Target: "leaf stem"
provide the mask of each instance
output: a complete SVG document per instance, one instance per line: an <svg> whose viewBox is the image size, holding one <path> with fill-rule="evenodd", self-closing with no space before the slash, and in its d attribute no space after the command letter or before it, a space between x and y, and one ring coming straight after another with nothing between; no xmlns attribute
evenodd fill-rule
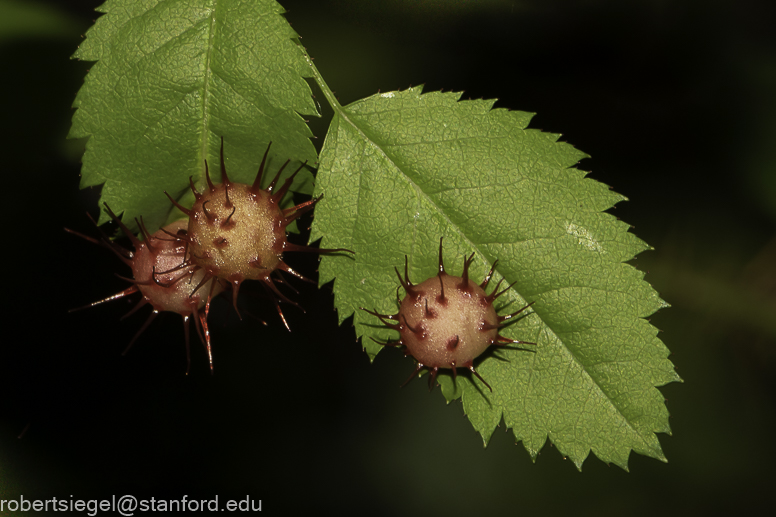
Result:
<svg viewBox="0 0 776 517"><path fill-rule="evenodd" d="M306 60L311 69L313 77L323 93L329 104L335 112L342 112L342 107L331 89L330 89L320 73L317 69L307 51L303 47L303 52Z"/></svg>

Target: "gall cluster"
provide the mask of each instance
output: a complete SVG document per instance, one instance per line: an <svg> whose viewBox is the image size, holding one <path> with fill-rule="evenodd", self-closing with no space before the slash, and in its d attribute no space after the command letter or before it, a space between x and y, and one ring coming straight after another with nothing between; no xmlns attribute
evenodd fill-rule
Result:
<svg viewBox="0 0 776 517"><path fill-rule="evenodd" d="M129 344L128 349L161 311L174 312L183 316L187 354L189 359L189 319L193 319L198 333L208 352L212 372L212 352L207 320L211 299L231 287L234 307L237 311L237 295L244 280L258 280L269 293L286 328L290 329L279 303L283 301L298 306L277 288L277 284L285 282L278 272L285 272L306 281L310 281L283 262L284 252L334 253L350 251L343 249L321 249L290 243L287 239L286 226L314 208L320 197L283 209L280 204L303 165L278 186L281 173L291 160L284 164L266 189L260 187L271 144L266 150L254 182L250 185L230 181L226 172L222 138L220 155L221 183L214 185L205 162L207 188L199 193L190 179L190 186L196 200L191 208L185 208L165 192L175 206L188 216L188 220L178 221L152 234L147 231L141 219L138 223L143 240L135 237L106 204L106 210L132 242L134 251L125 249L103 235L100 242L111 249L132 269L133 279L128 279L133 286L88 306L92 306L140 292L142 299L125 317L147 304L152 307L152 313ZM98 241L89 237L81 236L91 241Z"/></svg>

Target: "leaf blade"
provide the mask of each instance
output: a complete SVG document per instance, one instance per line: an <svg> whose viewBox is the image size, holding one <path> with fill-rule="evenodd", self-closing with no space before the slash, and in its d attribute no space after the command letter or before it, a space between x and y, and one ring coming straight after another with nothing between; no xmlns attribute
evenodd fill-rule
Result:
<svg viewBox="0 0 776 517"><path fill-rule="evenodd" d="M218 170L221 135L225 137L227 168L231 180L251 182L268 143L273 141L268 178L288 159L292 159L291 171L302 161L315 162L318 156L309 139L312 134L300 114L318 115L305 79L311 74L295 33L282 16L283 10L274 0L247 1L243 0L110 0L99 9L106 14L98 19L74 57L95 62L74 102L75 112L70 138L89 138L83 160L82 187L103 185L102 199L129 221L142 215L151 228L162 225L172 209L162 191L181 199L188 190L189 176L200 186L204 185L206 159L213 174ZM297 181L296 186L311 183L309 173L304 181Z"/></svg>
<svg viewBox="0 0 776 517"><path fill-rule="evenodd" d="M326 195L316 214L312 239L323 238L323 246L353 248L356 258L326 257L320 265L321 284L335 278L335 302L341 321L353 313L357 336L382 340L396 338L395 332L377 328L375 318L357 308L364 307L386 313L395 312L396 268L407 255L410 277L417 283L437 273L436 243L444 236L448 270L460 275L462 257L474 252L473 278L481 277L498 260L494 281L503 278L516 286L500 298L507 307L520 307L533 300L532 311L503 332L507 337L539 343L535 354L503 350L487 355L476 368L495 389L492 395L479 381L460 376L454 386L449 376L440 376L443 394L450 400L462 396L465 412L486 443L502 418L535 458L548 436L579 468L591 449L603 460L626 468L630 449L664 460L655 432L669 432L665 407L656 386L679 380L655 331L643 318L665 305L636 269L623 263L648 247L604 210L625 199L572 167L586 155L557 140L559 136L525 128L532 115L493 108L493 101L459 101L460 94L434 92L421 95L421 87L381 94L335 109L335 120L322 151L316 193ZM364 349L373 358L382 346L363 338Z"/></svg>

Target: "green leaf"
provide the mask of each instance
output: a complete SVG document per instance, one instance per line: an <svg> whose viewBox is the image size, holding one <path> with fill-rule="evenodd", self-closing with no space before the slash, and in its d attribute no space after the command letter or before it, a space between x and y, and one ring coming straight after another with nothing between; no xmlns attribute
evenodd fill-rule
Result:
<svg viewBox="0 0 776 517"><path fill-rule="evenodd" d="M311 133L300 114L318 115L306 80L310 70L295 33L282 15L283 9L274 0L109 0L99 10L105 13L89 31L74 57L95 62L73 104L76 108L70 138L89 137L83 161L81 188L103 184L102 200L129 222L142 215L150 228L159 227L173 210L163 191L186 202L190 176L201 190L205 182L205 159L218 180L220 137L225 139L226 168L231 180L252 182L269 141L273 141L265 179L267 183L287 158L295 161L285 171L292 172L301 161L316 162L317 156L310 139ZM311 175L297 178L292 190L311 192Z"/></svg>
<svg viewBox="0 0 776 517"><path fill-rule="evenodd" d="M396 314L397 268L408 256L410 277L416 284L437 273L439 239L443 236L447 270L460 276L464 255L476 253L470 276L480 280L498 259L494 280L504 279L515 286L500 298L502 314L535 301L527 315L501 332L508 337L537 343L535 353L510 349L491 350L474 366L493 389L492 393L478 380L460 374L454 383L448 373L439 377L447 401L462 397L465 412L486 443L502 418L535 459L548 438L580 468L591 449L601 460L626 468L630 450L665 460L655 432L670 433L664 399L656 387L679 380L655 329L644 319L666 305L643 279L643 273L624 263L649 247L628 231L628 225L603 212L625 198L573 167L585 154L558 140L559 135L527 129L531 114L492 108L494 101L459 101L460 93L421 93L421 87L405 91L382 93L341 107L326 93L336 112L321 154L315 194L325 195L316 210L312 239L323 238L321 246L354 249L355 257L333 256L324 258L319 268L321 284L333 280L340 321L353 314L356 331L371 358L382 348L371 339L398 339L396 332L382 328L378 320L358 307Z"/></svg>

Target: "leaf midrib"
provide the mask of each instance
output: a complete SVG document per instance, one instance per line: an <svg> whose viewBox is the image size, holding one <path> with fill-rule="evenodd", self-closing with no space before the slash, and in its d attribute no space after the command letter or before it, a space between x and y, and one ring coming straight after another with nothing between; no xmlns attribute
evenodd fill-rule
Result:
<svg viewBox="0 0 776 517"><path fill-rule="evenodd" d="M202 110L202 132L199 164L200 164L199 184L204 180L205 168L204 164L207 157L207 153L209 144L209 132L208 128L209 120L209 105L210 83L212 75L211 63L212 59L213 43L216 31L216 12L219 1L213 0L211 4L212 8L208 14L210 18L210 23L208 31L208 39L204 63L205 73L203 79Z"/></svg>

